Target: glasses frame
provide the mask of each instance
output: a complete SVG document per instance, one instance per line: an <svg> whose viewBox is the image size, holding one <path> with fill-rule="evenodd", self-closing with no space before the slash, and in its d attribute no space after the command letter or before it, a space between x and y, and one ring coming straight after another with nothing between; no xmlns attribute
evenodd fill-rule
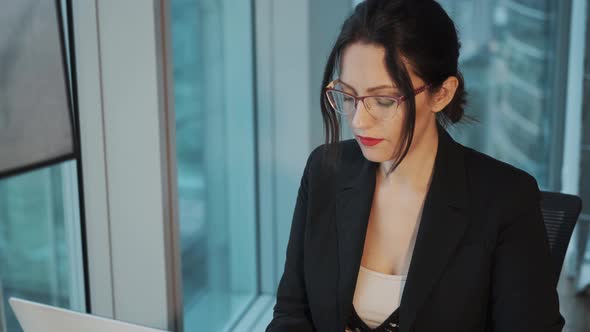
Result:
<svg viewBox="0 0 590 332"><path fill-rule="evenodd" d="M348 113L340 111L333 105L328 94L331 91L342 93L354 99L354 105L355 113L359 101L361 101L367 111L372 117L376 119L365 102L365 98L382 98L391 99L395 100L397 104L396 109L391 113L396 114L399 107L407 98L406 94L402 96L386 95L374 95L356 96L351 94L334 88L335 84L340 80L336 79L328 84L324 89L324 94L330 105L334 111L340 114L348 115ZM431 84L426 84L422 86L413 90L414 96L419 94L426 90Z"/></svg>

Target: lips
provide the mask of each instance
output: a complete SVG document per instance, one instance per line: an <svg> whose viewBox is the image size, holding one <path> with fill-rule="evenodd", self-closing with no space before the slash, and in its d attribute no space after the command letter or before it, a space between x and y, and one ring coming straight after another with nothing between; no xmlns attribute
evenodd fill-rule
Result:
<svg viewBox="0 0 590 332"><path fill-rule="evenodd" d="M362 144L366 146L374 146L384 140L382 139L368 137L364 137L359 135L356 135Z"/></svg>

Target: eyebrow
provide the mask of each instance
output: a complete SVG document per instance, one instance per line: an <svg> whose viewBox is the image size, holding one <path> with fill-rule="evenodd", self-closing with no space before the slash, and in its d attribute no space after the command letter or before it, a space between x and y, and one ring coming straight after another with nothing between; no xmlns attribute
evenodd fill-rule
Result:
<svg viewBox="0 0 590 332"><path fill-rule="evenodd" d="M385 89L386 88L398 90L396 89L398 88L390 85L378 85L380 86L372 87L367 89L367 92L373 92L377 90ZM338 79L338 82L351 89L356 94L358 94L356 90L349 84L346 83L340 79Z"/></svg>

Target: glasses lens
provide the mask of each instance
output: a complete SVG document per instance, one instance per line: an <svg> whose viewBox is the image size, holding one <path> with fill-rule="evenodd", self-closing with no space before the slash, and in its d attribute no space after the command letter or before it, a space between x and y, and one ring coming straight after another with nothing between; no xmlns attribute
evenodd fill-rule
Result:
<svg viewBox="0 0 590 332"><path fill-rule="evenodd" d="M398 102L393 98L379 97L371 97L364 99L369 112L377 119L385 119L390 118L394 115L397 110L398 106Z"/></svg>
<svg viewBox="0 0 590 332"><path fill-rule="evenodd" d="M350 115L354 113L355 107L355 100L350 96L344 93L338 91L332 90L328 90L327 95L328 99L332 107L338 112L343 114Z"/></svg>

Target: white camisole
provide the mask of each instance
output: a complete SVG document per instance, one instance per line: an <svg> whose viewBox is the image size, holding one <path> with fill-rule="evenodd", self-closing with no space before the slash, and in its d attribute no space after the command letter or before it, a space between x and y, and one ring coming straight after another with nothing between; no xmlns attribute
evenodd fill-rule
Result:
<svg viewBox="0 0 590 332"><path fill-rule="evenodd" d="M382 273L368 269L361 265L360 268L356 287L353 300L354 307L359 316L370 328L374 328L378 326L390 316L392 312L399 307L403 290L406 280L406 275L391 275Z"/></svg>
<svg viewBox="0 0 590 332"><path fill-rule="evenodd" d="M404 287L406 282L407 274L412 257L418 230L417 223L411 237L409 246L406 250L404 264L402 270L405 274L387 274L372 270L360 265L357 282L355 289L353 300L353 306L358 315L370 328L374 328L378 326L390 316L400 305Z"/></svg>

